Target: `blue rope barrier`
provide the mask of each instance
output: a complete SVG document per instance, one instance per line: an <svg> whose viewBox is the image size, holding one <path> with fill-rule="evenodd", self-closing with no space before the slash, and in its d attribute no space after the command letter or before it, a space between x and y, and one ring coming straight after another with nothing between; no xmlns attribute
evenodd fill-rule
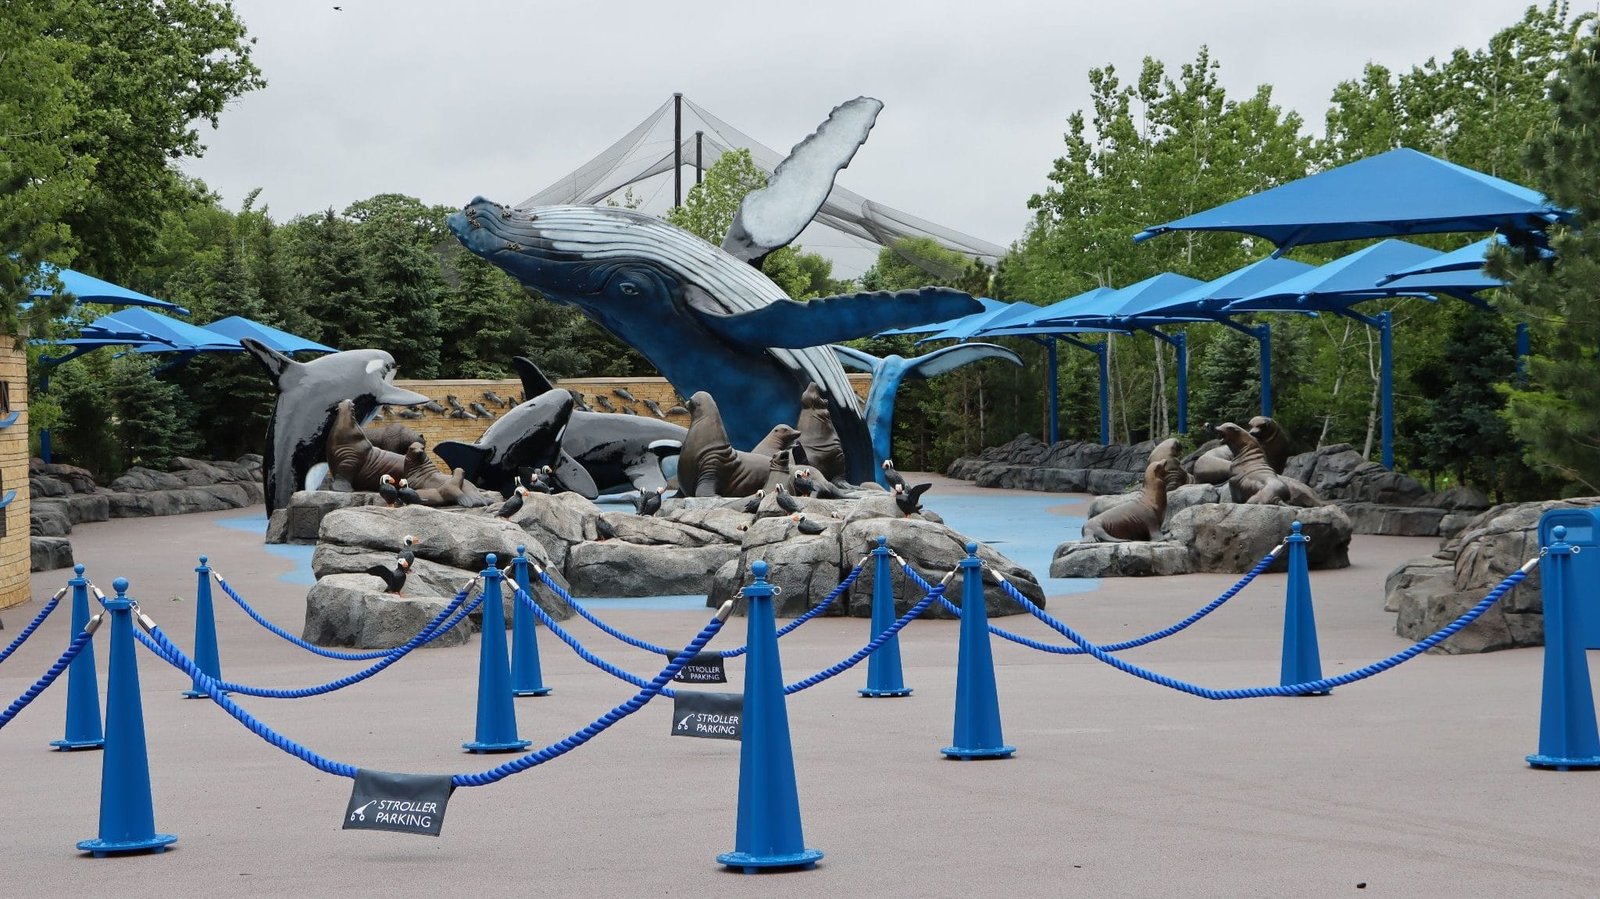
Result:
<svg viewBox="0 0 1600 899"><path fill-rule="evenodd" d="M487 771L451 775L455 786L485 786L558 757L580 746L648 703L704 646L722 628L732 604L724 606L689 644L639 693L604 714L591 723L558 742ZM239 706L224 692L218 681L202 671L154 624L148 627L149 641L144 644L159 656L180 669L219 706L253 733L275 747L326 773L353 779L359 770L356 766L332 760L277 732Z"/></svg>
<svg viewBox="0 0 1600 899"><path fill-rule="evenodd" d="M212 569L211 574L221 589L252 619L270 632L298 647L327 658L345 661L369 661L382 658L395 651L393 649L364 652L346 652L324 648L308 642L272 622L263 616L235 591L216 570Z"/></svg>
<svg viewBox="0 0 1600 899"><path fill-rule="evenodd" d="M618 679L640 688L649 686L646 680L609 662L585 648L576 638L567 631L534 600L527 592L517 587L514 591L514 599L530 610L551 633L571 648L578 657L587 663ZM669 698L675 698L676 693L668 687L658 691Z"/></svg>
<svg viewBox="0 0 1600 899"><path fill-rule="evenodd" d="M219 689L243 695L274 699L298 699L327 694L363 681L375 675L401 659L411 651L436 639L463 620L483 602L482 594L463 607L463 602L477 582L475 577L420 631L405 644L390 651L372 666L333 681L310 687L286 689L266 688L218 680ZM144 634L135 631L135 637L152 649L156 650ZM450 620L446 626L440 626L448 616Z"/></svg>
<svg viewBox="0 0 1600 899"><path fill-rule="evenodd" d="M1535 558L1507 577L1471 609L1440 630L1395 655L1352 671L1332 677L1297 684L1220 690L1195 685L1134 665L1108 653L1105 649L1092 643L1064 624L1050 618L1001 576L1001 587L1028 612L1085 650L1087 654L1120 670L1145 680L1191 695L1214 700L1225 700L1325 693L1334 688L1363 680L1394 667L1431 648L1473 622L1504 595L1525 579L1529 570L1538 562Z"/></svg>
<svg viewBox="0 0 1600 899"><path fill-rule="evenodd" d="M605 633L628 645L659 655L671 654L672 650L630 635L611 626L592 614L547 574L541 566L536 571L541 582L579 615ZM841 583L816 605L777 631L776 636L781 638L805 623L823 613L845 592L852 586L864 569L865 555ZM720 651L718 655L725 659L744 655L748 650L747 645Z"/></svg>
<svg viewBox="0 0 1600 899"><path fill-rule="evenodd" d="M57 607L61 598L69 588L63 587L50 599L35 617L0 654L0 664L7 660L37 629Z"/></svg>
<svg viewBox="0 0 1600 899"><path fill-rule="evenodd" d="M7 707L0 715L0 728L3 728L58 678L91 640L97 621L92 620L91 625L78 633L57 661L47 670L45 674Z"/></svg>
<svg viewBox="0 0 1600 899"><path fill-rule="evenodd" d="M1279 544L1240 580L1217 598L1181 621L1160 630L1121 642L1101 645L1100 650L1107 652L1118 652L1147 645L1185 630L1210 614L1236 595L1275 562L1285 545ZM990 624L989 631L995 635L1014 643L1037 650L1062 655L1083 655L1086 651L1081 647L1047 643L1035 640ZM907 575L915 582L925 587L926 583L910 565L901 558L901 563ZM943 597L940 601L951 613L959 617L961 609ZM1041 614L1049 616L1041 610Z"/></svg>

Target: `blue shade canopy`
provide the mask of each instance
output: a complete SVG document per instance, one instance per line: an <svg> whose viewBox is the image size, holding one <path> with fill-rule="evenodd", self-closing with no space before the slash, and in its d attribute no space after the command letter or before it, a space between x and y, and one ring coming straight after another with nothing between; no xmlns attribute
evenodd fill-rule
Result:
<svg viewBox="0 0 1600 899"><path fill-rule="evenodd" d="M1432 293L1446 295L1481 305L1476 295L1479 291L1504 286L1504 282L1479 270L1457 270L1407 275L1381 284L1383 290L1408 293Z"/></svg>
<svg viewBox="0 0 1600 899"><path fill-rule="evenodd" d="M921 339L918 343L949 339L964 340L976 335L981 328L998 325L1025 317L1040 310L1036 305L1025 302L1018 302L1001 305L991 309L965 317L949 327Z"/></svg>
<svg viewBox="0 0 1600 899"><path fill-rule="evenodd" d="M1110 324L1119 326L1152 325L1160 322L1143 320L1151 317L1151 312L1172 297L1203 285L1198 279L1170 272L1165 272L1120 289L1096 296L1080 304L1076 308L1041 322L1079 325Z"/></svg>
<svg viewBox="0 0 1600 899"><path fill-rule="evenodd" d="M1247 311L1313 311L1343 308L1360 301L1398 295L1421 295L1415 292L1397 289L1380 283L1389 273L1442 255L1436 251L1403 241L1390 239L1381 242L1265 288L1228 304L1224 310L1229 313Z"/></svg>
<svg viewBox="0 0 1600 899"><path fill-rule="evenodd" d="M216 333L237 343L242 338L252 338L277 351L287 354L299 352L333 353L336 349L240 316L232 316L202 326L204 330Z"/></svg>
<svg viewBox="0 0 1600 899"><path fill-rule="evenodd" d="M185 315L189 314L188 310L170 302L154 298L86 274L45 263L41 266L42 273L55 275L65 290L73 295L77 301L99 303L111 305L138 306L157 308ZM54 291L42 287L33 289L31 296L38 298L47 298L54 295Z"/></svg>
<svg viewBox="0 0 1600 899"><path fill-rule="evenodd" d="M1212 320L1224 314L1223 310L1228 304L1313 270L1316 266L1288 259L1267 257L1172 296L1155 311L1171 321L1183 320L1191 315L1194 320Z"/></svg>
<svg viewBox="0 0 1600 899"><path fill-rule="evenodd" d="M880 337L915 334L928 334L943 331L955 326L960 322L973 316L983 315L1008 306L1005 302L989 298L977 298L983 307L982 312L945 321L894 329L890 329L879 332L873 336Z"/></svg>
<svg viewBox="0 0 1600 899"><path fill-rule="evenodd" d="M1534 190L1402 147L1313 175L1177 220L1145 229L1133 237L1136 242L1175 230L1236 231L1263 237L1283 250L1303 244L1429 233L1489 231L1529 236L1571 216L1571 212L1554 206Z"/></svg>
<svg viewBox="0 0 1600 899"><path fill-rule="evenodd" d="M1099 332L1106 329L1090 328L1077 328L1041 323L1054 319L1060 318L1101 296L1114 292L1114 288L1100 286L1014 318L1008 318L1004 323L992 322L982 329L983 336L1041 336L1066 333Z"/></svg>
<svg viewBox="0 0 1600 899"><path fill-rule="evenodd" d="M238 342L211 331L141 308L129 308L101 317L81 330L80 339L134 338L120 342L140 344L139 352L242 352L243 348Z"/></svg>

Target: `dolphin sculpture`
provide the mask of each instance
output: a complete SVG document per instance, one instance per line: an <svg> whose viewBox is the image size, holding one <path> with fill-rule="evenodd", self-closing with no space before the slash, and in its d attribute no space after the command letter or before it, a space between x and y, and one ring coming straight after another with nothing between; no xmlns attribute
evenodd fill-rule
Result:
<svg viewBox="0 0 1600 899"><path fill-rule="evenodd" d="M265 500L269 516L275 509L287 507L294 491L316 486L306 482L314 470L326 465L326 444L340 401L352 400L355 421L365 425L382 405L410 406L428 402L428 397L393 385L396 363L389 353L374 349L349 350L326 355L308 362L298 362L252 338L241 338L240 342L273 379L280 392L268 428L264 458Z"/></svg>
<svg viewBox="0 0 1600 899"><path fill-rule="evenodd" d="M601 493L633 489L646 494L668 486L669 473L662 468L664 464L675 472L675 459L688 432L683 426L653 418L590 412L574 408L562 441L563 450L585 469ZM525 396L534 396L556 388L532 360L521 356L513 358L513 367L521 380Z"/></svg>
<svg viewBox="0 0 1600 899"><path fill-rule="evenodd" d="M598 494L594 482L580 465L563 451L562 440L572 413L574 401L569 391L553 389L542 393L504 413L490 425L477 442L443 441L435 445L434 451L451 469L462 469L467 480L484 489L497 491L507 496L513 494L519 469L552 466L554 479L567 489L593 500Z"/></svg>
<svg viewBox="0 0 1600 899"><path fill-rule="evenodd" d="M806 384L815 381L826 394L853 482L872 477L870 440L858 401L841 366L825 345L892 328L959 317L982 309L970 295L946 288L852 294L802 303L791 299L756 267L767 254L790 243L815 216L838 174L866 138L882 103L861 97L841 105L777 167L765 188L747 194L720 249L656 217L617 207L558 206L519 210L477 198L449 218L450 229L468 249L507 271L526 287L556 302L577 307L603 328L643 354L685 397L704 390L719 399L731 442L753 446L776 424L796 421L800 411L799 397Z"/></svg>
<svg viewBox="0 0 1600 899"><path fill-rule="evenodd" d="M993 344L971 343L942 348L910 359L894 354L880 358L851 347L835 344L830 347L842 365L871 373L872 378L866 403L867 409L866 425L870 433L876 480L888 488L882 469L883 460L891 458L894 406L900 385L907 379L920 380L936 376L984 359L994 358L1005 359L1021 367L1023 361L1011 350Z"/></svg>

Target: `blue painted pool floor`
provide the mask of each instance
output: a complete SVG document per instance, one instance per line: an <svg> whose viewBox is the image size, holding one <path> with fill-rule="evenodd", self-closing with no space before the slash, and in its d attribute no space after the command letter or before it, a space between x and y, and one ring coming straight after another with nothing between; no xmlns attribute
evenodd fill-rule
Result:
<svg viewBox="0 0 1600 899"><path fill-rule="evenodd" d="M974 540L986 544L1035 574L1048 596L1097 590L1098 579L1063 579L1046 577L1054 550L1060 542L1078 539L1084 518L1049 512L1064 503L1066 498L997 490L980 493L964 492L930 496L926 505L943 517L951 527ZM679 610L703 608L706 600L702 594L652 597L584 597L584 605L594 609L636 609ZM265 548L270 554L293 561L295 568L279 578L287 583L309 586L316 582L312 574L313 546L266 543ZM264 535L267 516L258 513L220 519L224 527Z"/></svg>

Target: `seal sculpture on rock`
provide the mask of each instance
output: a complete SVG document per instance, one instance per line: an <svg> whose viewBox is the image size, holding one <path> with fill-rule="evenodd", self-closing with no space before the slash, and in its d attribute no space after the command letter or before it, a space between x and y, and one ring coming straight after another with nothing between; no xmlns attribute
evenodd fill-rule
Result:
<svg viewBox="0 0 1600 899"><path fill-rule="evenodd" d="M1277 473L1268 464L1260 443L1244 428L1232 422L1225 422L1217 428L1234 456L1230 466L1229 489L1233 502L1251 504L1269 504L1274 503L1305 507L1314 507L1322 505L1320 498L1305 484Z"/></svg>
<svg viewBox="0 0 1600 899"><path fill-rule="evenodd" d="M240 342L270 375L280 392L268 427L264 461L265 499L268 514L279 508L286 508L295 490L305 489L314 469L325 464L327 436L340 400L353 400L356 423L368 422L380 405L419 405L430 401L425 395L393 386L396 364L390 353L374 349L351 350L330 354L302 364L252 338L241 338Z"/></svg>
<svg viewBox="0 0 1600 899"><path fill-rule="evenodd" d="M706 391L725 400L725 426L735 445L752 446L776 424L798 420L798 392L812 380L825 390L853 483L873 477L871 446L860 406L845 374L827 344L874 334L889 328L946 320L981 311L982 305L968 294L942 287L882 294L867 292L796 302L757 267L768 254L792 242L822 207L836 178L868 135L882 104L864 96L841 105L773 171L765 186L746 195L720 248L657 217L616 206L536 206L537 196L516 210L478 197L448 219L449 228L464 245L551 301L576 307L610 333L640 352L682 395Z"/></svg>
<svg viewBox="0 0 1600 899"><path fill-rule="evenodd" d="M1274 419L1264 416L1255 416L1248 422L1248 430L1261 446L1265 461L1274 471L1280 474L1284 472L1290 454L1287 437Z"/></svg>
<svg viewBox="0 0 1600 899"><path fill-rule="evenodd" d="M457 468L448 476L441 472L429 457L425 445L418 440L409 445L404 455L405 467L405 479L416 492L425 506L459 506L469 508L483 507L491 504L491 498L479 491L474 484L465 480L464 470Z"/></svg>
<svg viewBox="0 0 1600 899"><path fill-rule="evenodd" d="M811 382L802 394L798 426L799 434L795 456L797 461L814 469L823 480L837 483L846 476L846 463L839 437L833 426L827 398L818 384Z"/></svg>
<svg viewBox="0 0 1600 899"><path fill-rule="evenodd" d="M1135 499L1117 505L1086 521L1082 528L1084 542L1114 542L1149 541L1160 532L1164 522L1167 505L1168 479L1173 469L1181 469L1176 459L1162 458L1150 462L1146 467L1141 492Z"/></svg>
<svg viewBox="0 0 1600 899"><path fill-rule="evenodd" d="M405 477L406 463L405 456L374 446L356 420L354 400L346 399L337 404L333 421L326 439L326 459L329 469L330 489L345 492L353 490L375 492L379 489L382 477L387 475L396 480Z"/></svg>
<svg viewBox="0 0 1600 899"><path fill-rule="evenodd" d="M779 423L772 428L767 435L750 450L753 454L762 455L775 455L791 448L800 436L800 431L784 423Z"/></svg>
<svg viewBox="0 0 1600 899"><path fill-rule="evenodd" d="M687 404L691 414L691 422L679 456L678 474L681 492L686 496L703 496L743 497L765 488L773 458L735 450L731 444L716 402L708 392L700 391L690 397Z"/></svg>
<svg viewBox="0 0 1600 899"><path fill-rule="evenodd" d="M1177 438L1170 438L1158 444L1151 452L1146 461L1146 466L1158 462L1168 461L1172 463L1165 467L1166 477L1166 488L1168 492L1188 484L1193 480L1181 464L1181 449Z"/></svg>

